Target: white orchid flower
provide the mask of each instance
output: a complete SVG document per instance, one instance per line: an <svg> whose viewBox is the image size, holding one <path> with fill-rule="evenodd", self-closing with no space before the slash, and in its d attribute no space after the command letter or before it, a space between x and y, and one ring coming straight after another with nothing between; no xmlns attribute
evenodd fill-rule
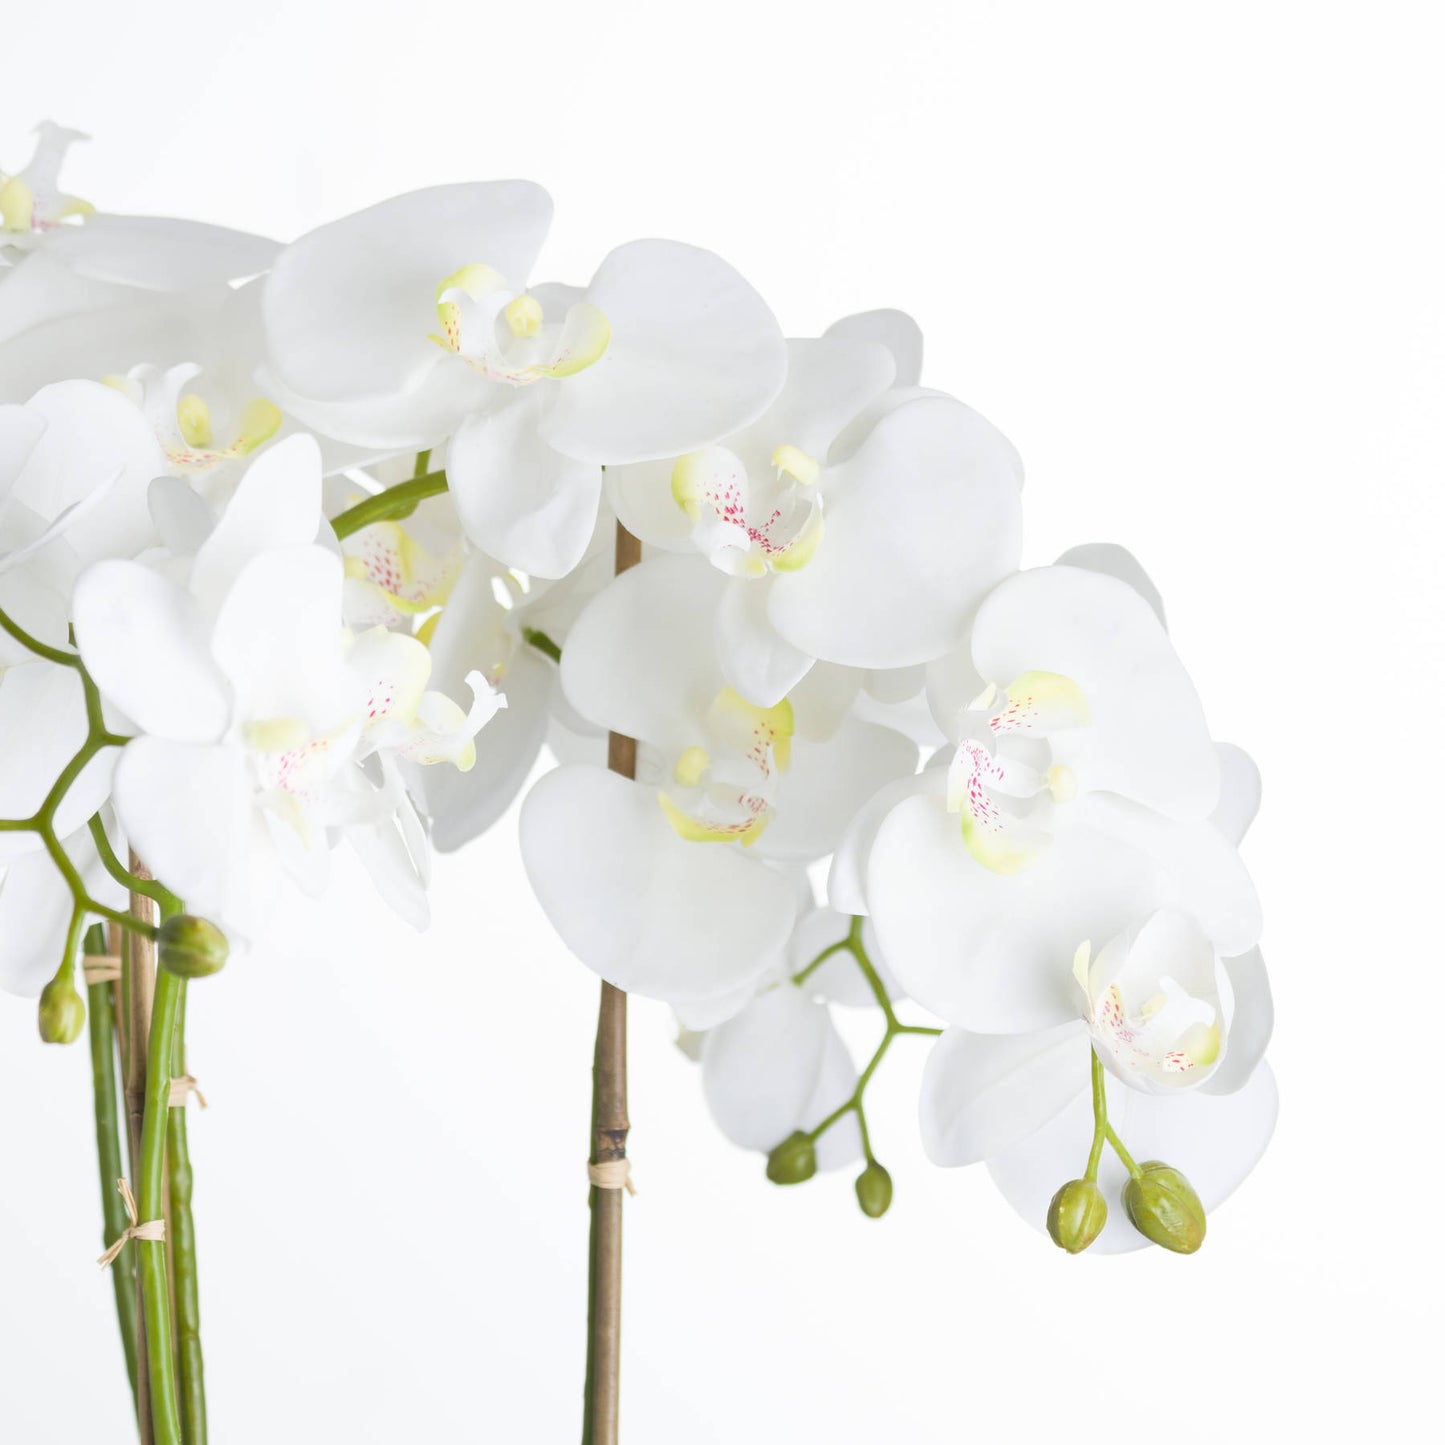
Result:
<svg viewBox="0 0 1445 1445"><path fill-rule="evenodd" d="M266 270L278 248L276 243L257 236L187 220L95 214L88 203L63 194L58 185L59 170L68 147L83 135L46 122L40 126L34 159L18 173L0 177L0 262L12 263L0 273L0 340L8 341L39 326L68 317L94 314L135 301L138 292L182 292L244 279ZM126 364L145 359L131 356Z"/></svg>
<svg viewBox="0 0 1445 1445"><path fill-rule="evenodd" d="M377 628L353 637L342 623L343 568L339 556L314 542L321 516L320 454L314 440L296 436L262 454L248 469L229 507L193 557L183 583L136 562L110 561L89 569L76 588L74 619L80 654L103 693L140 731L117 763L113 796L121 825L153 870L192 907L245 936L253 936L274 876L283 871L308 892L324 888L333 831L349 836L387 899L419 927L425 922L426 839L400 781L401 760L469 767L476 754L472 738L501 703L479 676L470 713L426 687L431 661L422 642Z"/></svg>
<svg viewBox="0 0 1445 1445"><path fill-rule="evenodd" d="M74 142L88 138L83 133L46 121L36 127L37 142L31 160L19 171L9 176L0 170L0 245L19 250L31 250L45 234L68 220L92 214L95 209L89 202L62 192L59 188L59 174L67 151Z"/></svg>
<svg viewBox="0 0 1445 1445"><path fill-rule="evenodd" d="M640 240L612 251L585 290L557 285L526 286L550 221L551 200L529 181L447 185L398 197L308 233L285 250L265 283L263 306L268 343L265 388L287 411L332 436L364 446L420 450L451 436L447 470L463 525L479 549L533 576L559 577L579 561L593 532L603 466L668 455L709 443L760 414L782 384L786 356L777 324L759 297L729 265L707 252L669 241Z"/></svg>
<svg viewBox="0 0 1445 1445"><path fill-rule="evenodd" d="M1214 808L1219 793L1219 767L1197 695L1161 623L1140 593L1117 579L1084 568L1055 565L1010 577L984 600L972 625L968 659L955 655L931 666L931 694L937 720L958 746L949 774L948 806L958 815L968 849L982 865L999 872L1018 872L1034 863L1064 816L1092 793L1111 793L1180 821L1205 818Z"/></svg>
<svg viewBox="0 0 1445 1445"><path fill-rule="evenodd" d="M716 444L675 458L607 471L609 494L625 525L649 543L672 550L697 548L732 579L719 614L716 640L731 682L751 703L770 706L795 686L817 659L864 669L900 668L925 662L958 644L981 597L1017 567L1021 532L1021 466L1013 447L988 422L955 400L914 388L917 328L899 313L873 313L815 340L790 341L788 377L774 404L759 419ZM886 336L899 348L896 354L872 335Z"/></svg>
<svg viewBox="0 0 1445 1445"><path fill-rule="evenodd" d="M1158 909L1176 907L1191 915L1221 959L1247 954L1262 928L1257 897L1229 832L1209 819L1257 793L1257 778L1212 744L1196 695L1149 601L1117 576L1059 564L1010 578L981 605L968 647L930 667L930 693L936 715L958 743L950 762L879 794L856 818L836 856L830 885L834 906L868 910L910 996L951 1022L984 1032L1017 1032L1052 1026L1076 1015L1076 984L1056 966L1086 940L1112 940ZM1127 573L1121 549L1103 550L1099 560Z"/></svg>
<svg viewBox="0 0 1445 1445"><path fill-rule="evenodd" d="M562 658L561 683L571 706L592 724L640 739L636 782L584 765L566 766L540 780L524 803L521 835L524 860L535 891L563 938L582 961L616 985L679 1005L696 1005L751 985L785 945L795 912L790 886L775 864L800 863L828 853L854 810L884 783L915 768L918 753L910 740L877 725L848 719L829 737L817 740L800 731L788 700L766 710L746 703L728 685L711 644L714 611L726 579L699 557L650 559L619 577L586 608L569 634Z"/></svg>
<svg viewBox="0 0 1445 1445"><path fill-rule="evenodd" d="M1072 974L1075 1020L1007 1035L950 1028L933 1048L926 1070L919 1113L926 1150L934 1162L952 1167L985 1160L997 1185L1026 1220L1042 1229L1053 1192L1080 1173L1094 1128L1090 1084L1090 1051L1105 1063L1108 1118L1136 1160L1163 1159L1184 1172L1208 1211L1223 1201L1257 1163L1272 1133L1277 1107L1277 1089L1263 1057L1272 1031L1273 1007L1264 961L1257 946L1238 956L1219 959L1194 917L1167 907L1151 914L1094 954L1086 940L1076 949L1072 969L1056 958L1055 972ZM1239 748L1219 746L1225 793L1210 823L1230 845L1238 845L1258 805L1258 773ZM1146 1242L1116 1205L1127 1174L1112 1152L1105 1151L1098 1182L1110 1204L1108 1221L1093 1250L1109 1253L1141 1248Z"/></svg>

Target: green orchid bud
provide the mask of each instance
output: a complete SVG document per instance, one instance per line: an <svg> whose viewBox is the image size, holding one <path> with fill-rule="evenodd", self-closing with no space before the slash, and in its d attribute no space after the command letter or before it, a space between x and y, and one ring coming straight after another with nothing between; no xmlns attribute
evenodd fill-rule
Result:
<svg viewBox="0 0 1445 1445"><path fill-rule="evenodd" d="M1203 1242L1206 1231L1206 1213L1194 1189L1180 1171L1160 1161L1148 1161L1140 1166L1140 1175L1127 1181L1123 1195L1125 1208L1131 1222L1146 1238L1167 1249L1184 1254L1194 1253Z"/></svg>
<svg viewBox="0 0 1445 1445"><path fill-rule="evenodd" d="M160 966L178 977L189 979L204 977L218 972L225 964L228 954L228 943L220 928L203 918L183 914L170 917L161 925L158 942L158 958Z"/></svg>
<svg viewBox="0 0 1445 1445"><path fill-rule="evenodd" d="M817 1164L815 1149L810 1137L797 1130L768 1154L766 1177L774 1183L785 1185L802 1183L814 1176Z"/></svg>
<svg viewBox="0 0 1445 1445"><path fill-rule="evenodd" d="M46 985L40 996L38 1011L39 1036L46 1043L70 1044L79 1037L84 1027L86 1015L85 1003L73 984L71 969L66 968Z"/></svg>
<svg viewBox="0 0 1445 1445"><path fill-rule="evenodd" d="M1051 1199L1046 1220L1047 1230L1054 1243L1071 1254L1077 1254L1087 1249L1099 1235L1106 1223L1108 1210L1105 1196L1094 1181L1087 1179L1075 1179L1064 1184Z"/></svg>
<svg viewBox="0 0 1445 1445"><path fill-rule="evenodd" d="M876 1161L871 1161L855 1181L855 1189L860 1209L869 1218L879 1218L887 1212L892 1200L892 1184L891 1177L887 1170Z"/></svg>

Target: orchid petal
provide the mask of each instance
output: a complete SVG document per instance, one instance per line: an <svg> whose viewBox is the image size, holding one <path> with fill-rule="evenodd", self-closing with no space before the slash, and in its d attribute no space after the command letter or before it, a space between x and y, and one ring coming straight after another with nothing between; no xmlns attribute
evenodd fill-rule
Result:
<svg viewBox="0 0 1445 1445"><path fill-rule="evenodd" d="M568 947L587 966L620 989L679 1003L715 997L756 977L783 948L794 919L794 899L789 879L737 848L700 846L683 841L669 826L651 789L589 766L571 764L541 777L523 804L520 827L523 860L539 902Z"/></svg>

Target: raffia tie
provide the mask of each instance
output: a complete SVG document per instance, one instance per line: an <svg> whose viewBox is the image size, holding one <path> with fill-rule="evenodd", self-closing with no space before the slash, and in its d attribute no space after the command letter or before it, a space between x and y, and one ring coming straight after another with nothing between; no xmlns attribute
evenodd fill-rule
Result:
<svg viewBox="0 0 1445 1445"><path fill-rule="evenodd" d="M194 1076L189 1073L171 1079L169 1087L168 1108L184 1107L190 1094L194 1093L201 1109L208 1109L208 1103Z"/></svg>
<svg viewBox="0 0 1445 1445"><path fill-rule="evenodd" d="M596 1188L612 1190L625 1189L629 1195L635 1195L636 1191L630 1176L630 1161L623 1159L593 1163L589 1161L587 1171L590 1184Z"/></svg>
<svg viewBox="0 0 1445 1445"><path fill-rule="evenodd" d="M110 1266L118 1256L126 1243L132 1239L151 1242L164 1242L166 1235L165 1219L160 1219L140 1222L136 1202L127 1179L121 1177L117 1183L130 1224L97 1261L102 1268Z"/></svg>
<svg viewBox="0 0 1445 1445"><path fill-rule="evenodd" d="M102 954L98 955L85 955L82 967L85 984L89 985L116 982L121 979L121 960L118 954Z"/></svg>

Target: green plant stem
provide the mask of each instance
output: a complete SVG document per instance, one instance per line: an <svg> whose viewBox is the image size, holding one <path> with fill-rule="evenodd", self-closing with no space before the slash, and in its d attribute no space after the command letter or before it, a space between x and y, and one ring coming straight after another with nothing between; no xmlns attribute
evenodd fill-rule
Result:
<svg viewBox="0 0 1445 1445"><path fill-rule="evenodd" d="M193 1172L189 1154L186 1107L184 1103L167 1110L167 1149L169 1204L168 1232L173 1276L180 1413L186 1445L207 1445L207 1429L203 1355L201 1342L196 1238L192 1210ZM186 986L182 980L173 1044L171 1074L177 1077L185 1075Z"/></svg>
<svg viewBox="0 0 1445 1445"><path fill-rule="evenodd" d="M1095 1127L1084 1177L1091 1182L1095 1181L1105 1141L1111 1146L1131 1176L1138 1179L1142 1172L1124 1145L1108 1120L1103 1063L1091 1046L1091 1088Z"/></svg>
<svg viewBox="0 0 1445 1445"><path fill-rule="evenodd" d="M185 982L164 969L157 969L148 1047L144 1114L142 1129L137 1202L141 1222L164 1218L166 1198L165 1179L167 1121L174 1038ZM146 1346L155 1445L181 1445L169 1284L167 1276L167 1242L134 1240L144 1306Z"/></svg>
<svg viewBox="0 0 1445 1445"><path fill-rule="evenodd" d="M854 1090L848 1099L808 1133L807 1137L814 1142L850 1112L856 1117L865 1159L871 1164L876 1162L867 1125L864 1097L868 1085L897 1036L906 1035L937 1037L943 1031L935 1027L904 1024L898 1018L881 978L871 962L862 941L863 917L854 916L847 937L825 949L792 979L798 986L830 957L841 951L848 951L862 973L885 1019L885 1033L859 1078Z"/></svg>
<svg viewBox="0 0 1445 1445"><path fill-rule="evenodd" d="M113 984L96 982L87 988L90 1047L92 1067L95 1129L103 1214L103 1240L107 1249L123 1234L128 1223L116 1182L125 1174L119 1124ZM137 1325L135 1305L135 1266L130 1250L123 1250L111 1266L119 1330L133 1399L137 1388ZM104 940L95 938L90 953L104 953Z"/></svg>
<svg viewBox="0 0 1445 1445"><path fill-rule="evenodd" d="M340 513L330 522L337 539L343 539L369 525L383 521L402 519L412 514L420 502L447 491L445 470L425 473L369 497Z"/></svg>

